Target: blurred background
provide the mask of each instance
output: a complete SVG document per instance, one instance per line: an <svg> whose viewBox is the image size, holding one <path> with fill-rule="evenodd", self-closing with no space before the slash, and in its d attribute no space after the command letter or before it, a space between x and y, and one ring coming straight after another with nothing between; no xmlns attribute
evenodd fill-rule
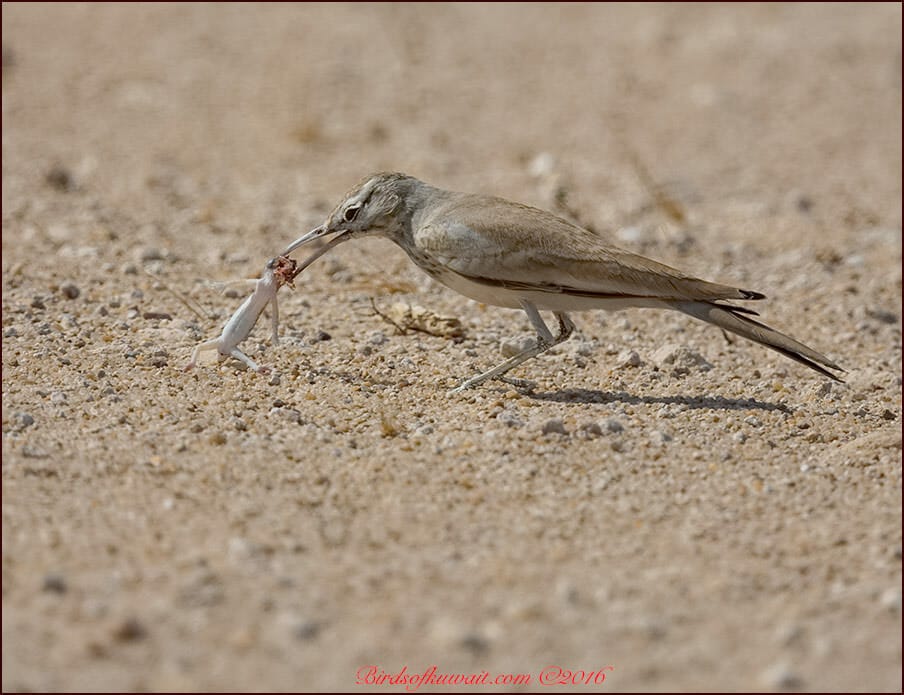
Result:
<svg viewBox="0 0 904 695"><path fill-rule="evenodd" d="M616 228L650 200L637 161L689 209L718 227L712 208L769 206L779 213L810 205L815 225L856 227L864 216L879 225L898 211L884 204L900 191L900 46L896 5L663 5L659 6L371 4L101 6L91 4L12 6L4 13L4 209L22 207L28 184L44 180L52 166L64 167L72 185L128 212L140 223L158 223L169 208L193 208L197 221L227 232L240 227L251 243L273 249L329 208L358 180L374 170L401 170L449 188L490 192L548 205L537 176L552 171L564 178L575 209L601 228ZM179 237L179 226L167 242L196 253L212 243L202 226L192 242ZM782 236L781 220L770 228Z"/></svg>
<svg viewBox="0 0 904 695"><path fill-rule="evenodd" d="M229 311L233 305L204 292L197 280L256 275L263 261L321 220L352 185L373 171L401 170L444 188L491 193L553 210L629 247L702 276L784 296L771 310L780 323L810 311L805 338L819 348L846 333L847 365L857 353L896 367L900 391L901 4L365 4L27 4L3 3L3 312L41 312L42 296L114 297L145 281L144 296L167 296L138 271L150 262L171 287ZM131 528L130 505L176 485L151 476L102 494L95 508L123 516L87 522L74 498L106 486L84 471L80 482L47 471L43 458L18 447L31 423L10 408L38 412L50 396L29 380L93 360L90 344L65 343L68 366L60 367L53 348L19 327L5 335L4 401L4 462L3 687L9 689L349 688L351 672L371 658L391 666L536 671L554 657L577 669L617 665L604 689L900 689L900 514L883 505L881 531L869 537L885 549L845 565L880 579L847 605L830 572L814 581L822 588L785 623L779 619L796 594L778 579L727 591L695 579L671 594L672 563L698 562L702 578L717 560L703 549L719 535L662 540L660 573L644 575L655 600L632 588L631 562L650 546L629 540L631 510L648 504L641 491L622 507L623 594L601 585L600 573L617 572L596 543L603 529L580 531L555 552L516 535L531 498L505 514L495 530L455 546L440 510L402 526L403 546L420 522L425 539L402 570L403 550L368 544L323 552L320 581L306 600L333 616L325 622L281 610L284 585L242 574L211 579L192 553L254 565L271 560L209 529L194 538L211 497L188 492L192 509L171 520L168 550L155 556L152 531L138 533L149 555L106 552L105 528ZM340 278L344 268L435 295L432 306L447 313L477 310L425 280L395 248L369 240L337 250L335 264L312 268L309 282L329 300L305 309L342 344L361 331ZM52 461L82 436L105 457L129 459L136 447L174 453L198 440L209 471L255 455L253 446L226 447L208 430L188 437L133 423L143 404L181 395L166 377L156 393L136 382L128 435L95 431L89 417L60 420L42 442ZM526 561L472 583L430 563L430 555L509 546ZM155 353L150 335L127 326L109 344L148 361L176 367L182 354ZM232 421L239 397L220 383L194 401ZM870 334L854 335L865 298L892 317ZM185 352L202 334L164 325L154 339ZM190 469L218 490L218 510L231 509L232 479ZM288 512L237 472L258 493L257 505L276 527ZM271 617L252 630L229 618L252 607ZM84 369L94 383L117 374L113 360ZM287 522L269 555L279 558L298 529ZM441 615L445 605L479 605L477 617ZM122 605L146 606L151 616L134 623ZM853 319L842 328L832 322L840 301ZM71 605L55 602L67 590L85 599ZM92 305L73 321L101 321ZM512 316L487 312L494 331ZM873 491L866 485L859 509L869 512ZM111 311L141 303L134 291ZM743 604L748 617L721 621ZM635 324L657 331L655 316ZM45 572L66 565L64 579ZM400 564L381 565L384 551ZM92 543L78 529L93 528Z"/></svg>

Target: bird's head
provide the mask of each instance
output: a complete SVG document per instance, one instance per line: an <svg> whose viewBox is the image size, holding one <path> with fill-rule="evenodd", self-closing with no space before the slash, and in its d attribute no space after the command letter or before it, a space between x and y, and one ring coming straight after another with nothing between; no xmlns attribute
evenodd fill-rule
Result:
<svg viewBox="0 0 904 695"><path fill-rule="evenodd" d="M382 173L369 176L354 187L334 209L323 224L299 238L287 247L282 255L287 255L299 247L325 236L335 235L321 251L323 252L344 241L366 235L393 236L405 225L410 212L406 215L406 201L410 193L420 182L412 177L398 173ZM304 266L323 253L317 252Z"/></svg>

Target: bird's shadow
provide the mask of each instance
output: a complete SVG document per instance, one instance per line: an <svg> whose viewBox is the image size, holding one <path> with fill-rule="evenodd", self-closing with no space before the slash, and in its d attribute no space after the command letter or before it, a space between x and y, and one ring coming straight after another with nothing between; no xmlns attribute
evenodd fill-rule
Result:
<svg viewBox="0 0 904 695"><path fill-rule="evenodd" d="M537 392L529 389L521 389L522 395L537 400L562 403L605 404L614 402L634 405L671 404L684 405L691 409L728 410L746 410L777 411L788 414L794 412L786 405L759 401L755 399L736 399L713 396L638 396L622 391L616 392L577 388L570 388L556 391Z"/></svg>

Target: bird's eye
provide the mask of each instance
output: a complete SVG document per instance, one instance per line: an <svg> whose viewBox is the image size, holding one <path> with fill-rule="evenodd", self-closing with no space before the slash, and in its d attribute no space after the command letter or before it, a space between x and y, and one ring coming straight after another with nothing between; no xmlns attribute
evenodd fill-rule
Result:
<svg viewBox="0 0 904 695"><path fill-rule="evenodd" d="M346 222L350 222L354 220L361 208L361 206L354 206L347 209L344 214L344 219Z"/></svg>

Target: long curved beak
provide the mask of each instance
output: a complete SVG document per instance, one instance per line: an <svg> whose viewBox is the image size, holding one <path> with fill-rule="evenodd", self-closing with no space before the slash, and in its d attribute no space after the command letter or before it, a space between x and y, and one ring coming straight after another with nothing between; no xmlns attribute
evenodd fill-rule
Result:
<svg viewBox="0 0 904 695"><path fill-rule="evenodd" d="M315 261L336 246L341 243L351 238L351 234L346 230L342 230L327 243L317 250L302 262L298 264L291 277L293 279ZM292 243L282 255L286 256L298 247L325 235L327 231L322 227L318 227Z"/></svg>
<svg viewBox="0 0 904 695"><path fill-rule="evenodd" d="M325 227L321 225L302 236L293 242L280 255L287 256L297 248L301 246L317 239L325 235L326 231Z"/></svg>

